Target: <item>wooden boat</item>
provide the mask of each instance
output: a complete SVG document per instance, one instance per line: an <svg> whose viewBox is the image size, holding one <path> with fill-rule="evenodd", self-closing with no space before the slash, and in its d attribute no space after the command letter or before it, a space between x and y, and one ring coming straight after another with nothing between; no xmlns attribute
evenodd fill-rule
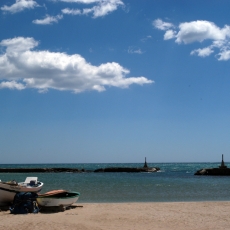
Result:
<svg viewBox="0 0 230 230"><path fill-rule="evenodd" d="M27 177L25 181L26 182L22 182L18 183L15 181L4 182L0 181L0 205L7 205L13 202L14 197L17 192L32 192L36 193L40 192L44 184L41 182L39 182L37 177Z"/></svg>
<svg viewBox="0 0 230 230"><path fill-rule="evenodd" d="M48 207L54 207L61 206L66 207L70 206L77 201L80 195L80 193L72 191L62 190L53 190L43 194L38 194L38 195L37 199L36 199L39 206Z"/></svg>

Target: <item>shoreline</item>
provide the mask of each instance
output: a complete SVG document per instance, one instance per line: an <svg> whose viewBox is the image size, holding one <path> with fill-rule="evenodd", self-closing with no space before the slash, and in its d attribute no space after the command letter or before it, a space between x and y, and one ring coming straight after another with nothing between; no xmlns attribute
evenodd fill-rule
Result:
<svg viewBox="0 0 230 230"><path fill-rule="evenodd" d="M130 201L126 201L124 202L120 201L116 202L112 201L108 202L93 202L81 201L77 201L76 205L85 204L133 204L131 203L135 204L144 203L142 204L150 203L154 204L155 203L203 203L201 202L206 203L206 202L208 203L212 202L214 203L218 202L220 203L227 202L225 203L229 202L230 204L230 199L228 200L202 200L198 201L200 200L196 200L190 201L191 200L183 201L134 201L136 202Z"/></svg>
<svg viewBox="0 0 230 230"><path fill-rule="evenodd" d="M70 230L75 229L85 230L92 229L94 230L103 229L115 230L120 229L149 229L154 230L159 229L163 230L206 229L212 230L221 229L229 229L230 223L229 212L230 214L230 201L201 201L195 202L151 202L119 203L82 203L78 202L74 204L75 208L63 212L53 213L44 213L21 215L13 215L8 211L4 211L0 212L0 229L39 229L49 229L53 230L60 229L66 229Z"/></svg>

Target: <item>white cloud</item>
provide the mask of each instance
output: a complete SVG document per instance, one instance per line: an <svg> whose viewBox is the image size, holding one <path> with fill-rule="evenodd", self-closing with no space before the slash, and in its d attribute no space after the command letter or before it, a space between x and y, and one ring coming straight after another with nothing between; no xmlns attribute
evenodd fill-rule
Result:
<svg viewBox="0 0 230 230"><path fill-rule="evenodd" d="M14 89L21 90L25 89L25 86L23 84L19 83L18 83L15 81L10 81L6 82L1 82L0 85L0 89L6 88L10 89Z"/></svg>
<svg viewBox="0 0 230 230"><path fill-rule="evenodd" d="M152 39L152 36L150 35L147 36L141 39L142 42L146 42L147 40Z"/></svg>
<svg viewBox="0 0 230 230"><path fill-rule="evenodd" d="M201 57L205 57L210 55L210 54L214 52L211 48L212 47L205 47L207 48L193 50L191 53L191 55L195 55L196 54Z"/></svg>
<svg viewBox="0 0 230 230"><path fill-rule="evenodd" d="M168 40L173 38L176 37L176 31L171 30L167 30L164 35L164 40Z"/></svg>
<svg viewBox="0 0 230 230"><path fill-rule="evenodd" d="M160 19L157 19L153 21L153 26L157 28L158 29L163 30L167 30L175 26L173 24L168 22L164 22Z"/></svg>
<svg viewBox="0 0 230 230"><path fill-rule="evenodd" d="M59 1L69 3L74 3L90 5L90 8L89 8L75 9L66 8L62 9L62 13L64 14L77 15L92 15L93 18L103 17L116 10L121 6L123 7L125 6L122 0L52 0L55 1ZM4 5L1 9L3 11L12 13L16 13L24 10L25 9L32 9L39 6L37 2L33 0L16 0L16 1L13 5L9 6ZM53 17L48 15L43 19L39 19L33 20L33 23L38 24L44 25L56 23L63 17L60 15Z"/></svg>
<svg viewBox="0 0 230 230"><path fill-rule="evenodd" d="M2 40L0 43L1 46L6 47L6 52L9 53L21 53L31 49L37 46L39 43L32 38L30 38L18 37L18 38Z"/></svg>
<svg viewBox="0 0 230 230"><path fill-rule="evenodd" d="M197 55L201 57L206 57L210 55L215 52L215 49L219 50L218 56L219 56L218 60L230 60L230 26L226 25L222 28L216 26L213 22L201 20L194 21L190 22L185 22L178 25L177 32L174 26L174 30L171 30L170 23L165 23L160 19L156 19L153 23L156 28L162 30L166 31L164 35L164 40L175 39L175 42L179 44L183 43L188 44L195 42L199 42L201 43L205 40L210 40L211 44L208 46L203 48L199 48L194 50L189 54L193 55Z"/></svg>
<svg viewBox="0 0 230 230"><path fill-rule="evenodd" d="M92 8L85 8L81 11L78 9L72 9L66 8L62 10L63 15L64 14L81 15L85 15L92 14L94 18L101 17L102 17L116 10L120 6L124 6L124 3L120 0L62 0L60 1L69 2L82 3L87 4L94 3L97 5L90 7Z"/></svg>
<svg viewBox="0 0 230 230"><path fill-rule="evenodd" d="M32 9L39 6L36 1L32 0L16 0L16 1L13 5L9 6L3 5L5 6L1 7L1 10L4 11L12 13L16 13L22 11L26 9Z"/></svg>
<svg viewBox="0 0 230 230"><path fill-rule="evenodd" d="M63 15L52 16L46 15L47 16L43 19L39 19L33 20L33 23L36 24L43 25L47 25L51 24L56 23L61 19L63 18Z"/></svg>
<svg viewBox="0 0 230 230"><path fill-rule="evenodd" d="M0 46L5 47L5 52L0 57L0 74L1 88L21 89L32 88L38 89L39 92L44 92L49 89L64 90L70 90L76 93L79 93L88 90L95 90L99 92L106 90L106 87L112 86L122 88L127 88L132 84L136 84L140 85L153 83L153 81L141 76L142 77L127 77L125 76L131 72L119 64L114 62L106 63L96 66L89 63L81 56L77 54L69 55L64 53L56 52L33 50L38 44L38 42L32 38L17 37L17 38L3 40L0 42Z"/></svg>
<svg viewBox="0 0 230 230"><path fill-rule="evenodd" d="M128 49L128 53L135 54L143 54L143 51L139 48L129 47Z"/></svg>
<svg viewBox="0 0 230 230"><path fill-rule="evenodd" d="M64 14L77 15L81 15L82 14L80 10L78 9L74 9L64 8L66 9L62 9L62 13Z"/></svg>
<svg viewBox="0 0 230 230"><path fill-rule="evenodd" d="M90 4L100 2L103 0L59 0L63 2L76 3Z"/></svg>
<svg viewBox="0 0 230 230"><path fill-rule="evenodd" d="M111 0L107 1L101 1L99 5L97 6L95 6L91 9L93 9L93 15L95 18L98 17L104 16L116 10L117 10L118 6L124 5L123 4L123 2L119 0Z"/></svg>
<svg viewBox="0 0 230 230"><path fill-rule="evenodd" d="M182 42L186 44L194 42L201 42L207 39L214 40L225 40L228 35L229 37L230 33L230 27L226 26L222 29L218 27L213 23L208 21L192 21L194 22L189 22L181 23L179 26L179 31L177 35L176 42L178 43L182 43Z"/></svg>
<svg viewBox="0 0 230 230"><path fill-rule="evenodd" d="M230 59L230 48L229 50L225 50L221 51L218 55L219 56L218 60L222 61L226 61Z"/></svg>

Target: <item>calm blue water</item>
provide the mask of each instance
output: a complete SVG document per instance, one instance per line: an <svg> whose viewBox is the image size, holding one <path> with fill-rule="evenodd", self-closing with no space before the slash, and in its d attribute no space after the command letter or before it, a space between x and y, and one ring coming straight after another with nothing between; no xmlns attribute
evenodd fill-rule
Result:
<svg viewBox="0 0 230 230"><path fill-rule="evenodd" d="M14 179L19 182L24 181L27 176L37 176L40 181L44 182L43 192L55 189L66 189L80 192L81 194L78 202L152 202L199 201L230 201L230 176L223 177L215 176L193 176L198 169L218 167L220 162L217 163L148 163L148 167L158 167L162 170L156 173L0 173L0 180L7 181ZM29 165L25 164L15 165L0 165L1 168L24 168L33 167L37 168L60 167L65 167L92 170L99 168L112 167L142 167L143 163L139 164L39 164Z"/></svg>

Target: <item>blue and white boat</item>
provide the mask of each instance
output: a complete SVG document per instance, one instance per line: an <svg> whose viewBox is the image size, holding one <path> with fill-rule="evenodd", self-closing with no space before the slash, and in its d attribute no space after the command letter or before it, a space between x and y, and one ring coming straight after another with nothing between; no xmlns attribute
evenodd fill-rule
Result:
<svg viewBox="0 0 230 230"><path fill-rule="evenodd" d="M44 184L45 183L39 182L37 177L27 177L25 181L26 182L21 182L17 183L17 182L13 180L14 181L4 182L0 181L0 205L8 205L12 203L15 195L18 192L31 192L36 193L40 192Z"/></svg>
<svg viewBox="0 0 230 230"><path fill-rule="evenodd" d="M39 206L46 207L57 207L61 206L66 207L70 206L75 203L76 203L80 195L80 193L78 192L62 190L53 190L43 194L38 194L38 196L36 199Z"/></svg>

